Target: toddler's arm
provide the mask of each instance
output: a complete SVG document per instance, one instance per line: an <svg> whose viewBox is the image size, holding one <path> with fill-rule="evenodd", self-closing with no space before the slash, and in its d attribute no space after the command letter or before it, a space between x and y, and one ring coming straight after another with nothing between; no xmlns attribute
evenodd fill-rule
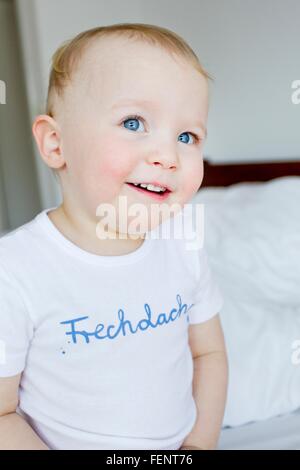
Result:
<svg viewBox="0 0 300 470"><path fill-rule="evenodd" d="M193 428L183 442L182 447L191 448L195 446L204 450L212 450L216 448L222 424L226 401L228 381L228 363L225 342L219 316L218 314L209 320L203 323L191 324L189 327L189 342L194 362L193 393L198 412L197 419Z"/></svg>
<svg viewBox="0 0 300 470"><path fill-rule="evenodd" d="M18 392L21 374L10 377L0 378L0 450L49 450L45 443L38 436L24 418L15 411L18 405Z"/></svg>

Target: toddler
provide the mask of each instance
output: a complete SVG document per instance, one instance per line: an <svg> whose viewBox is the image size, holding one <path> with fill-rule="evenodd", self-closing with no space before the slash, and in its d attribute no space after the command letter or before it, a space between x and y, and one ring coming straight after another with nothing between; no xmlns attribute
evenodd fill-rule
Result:
<svg viewBox="0 0 300 470"><path fill-rule="evenodd" d="M2 237L0 245L0 449L196 449L216 449L226 401L228 373L227 355L219 315L224 300L213 277L204 248L187 249L186 237L164 237L157 233L172 220L182 224L186 205L198 190L203 178L203 154L208 108L208 75L201 66L195 53L181 37L165 28L139 23L122 23L85 31L61 46L54 55L49 83L46 112L36 117L32 129L42 160L55 173L62 191L62 205L43 210L32 220ZM171 214L166 211L158 217L150 217L151 209L178 208ZM135 208L142 208L136 225ZM103 209L111 210L106 220Z"/></svg>

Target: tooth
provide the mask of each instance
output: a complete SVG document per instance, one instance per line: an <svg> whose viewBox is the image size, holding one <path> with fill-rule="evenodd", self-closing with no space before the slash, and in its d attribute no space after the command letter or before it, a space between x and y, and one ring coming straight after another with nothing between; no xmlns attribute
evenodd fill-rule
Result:
<svg viewBox="0 0 300 470"><path fill-rule="evenodd" d="M161 190L159 187L155 186L150 184L150 185L147 186L147 189L150 190L157 192L160 192Z"/></svg>
<svg viewBox="0 0 300 470"><path fill-rule="evenodd" d="M148 186L147 184L147 189L158 192L164 191L164 188L160 187L161 186L157 186L150 184Z"/></svg>
<svg viewBox="0 0 300 470"><path fill-rule="evenodd" d="M146 184L142 183L138 184L139 183L132 183L136 186L138 186L152 191L159 192L165 192L166 190L165 188L158 186L157 186L150 184Z"/></svg>

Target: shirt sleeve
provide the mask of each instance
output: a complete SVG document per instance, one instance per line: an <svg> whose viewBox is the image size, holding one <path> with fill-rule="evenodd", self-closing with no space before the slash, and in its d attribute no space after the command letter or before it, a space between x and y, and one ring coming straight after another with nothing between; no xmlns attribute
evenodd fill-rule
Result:
<svg viewBox="0 0 300 470"><path fill-rule="evenodd" d="M203 247L197 251L198 270L197 275L197 283L196 285L193 305L189 311L188 315L190 324L195 324L204 322L210 319L214 316L219 313L224 304L224 299L218 284L213 275L207 254Z"/></svg>
<svg viewBox="0 0 300 470"><path fill-rule="evenodd" d="M16 375L24 370L25 366L27 352L34 332L33 324L23 301L19 290L11 275L5 270L2 263L0 265L0 377L6 377Z"/></svg>

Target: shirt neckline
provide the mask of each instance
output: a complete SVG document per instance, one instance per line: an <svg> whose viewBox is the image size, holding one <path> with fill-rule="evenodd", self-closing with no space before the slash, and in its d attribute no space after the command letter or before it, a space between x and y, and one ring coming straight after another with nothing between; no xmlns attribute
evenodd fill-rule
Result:
<svg viewBox="0 0 300 470"><path fill-rule="evenodd" d="M77 245L63 235L47 215L50 211L55 209L59 206L54 206L41 211L35 218L36 222L40 224L40 225L47 234L71 255L81 260L92 264L108 266L116 266L130 264L136 262L141 259L144 258L149 251L152 244L151 231L146 233L143 244L134 251L124 255L98 255L87 251Z"/></svg>

